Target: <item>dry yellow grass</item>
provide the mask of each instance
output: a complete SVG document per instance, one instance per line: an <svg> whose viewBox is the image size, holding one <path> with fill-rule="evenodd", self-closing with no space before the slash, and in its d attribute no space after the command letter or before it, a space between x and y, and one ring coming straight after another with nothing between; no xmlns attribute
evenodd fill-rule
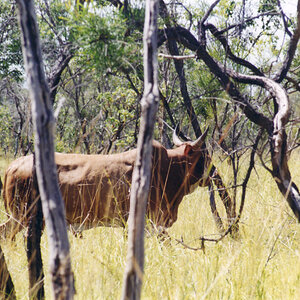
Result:
<svg viewBox="0 0 300 300"><path fill-rule="evenodd" d="M290 299L300 299L300 228L270 175L261 167L257 167L251 178L241 222L239 239L226 238L217 244L205 243L205 252L188 250L173 240L169 243L162 243L154 236L145 239L146 254L144 282L142 292L142 299ZM96 228L84 232L81 240L70 235L72 265L76 282L76 299L120 299L123 275L126 257L127 241L122 228ZM186 197L180 207L179 218L169 231L172 238L181 238L190 245L200 247L199 236L213 237L217 232L209 207L207 188L199 188L192 194ZM17 291L18 299L28 299L28 278L24 239L21 232L15 242L0 241ZM48 250L46 233L42 239L42 248L46 279L46 291L47 299L51 299L50 282L47 270L48 260ZM296 154L289 161L294 181L300 187L300 153ZM225 164L220 166L224 178L229 178L228 166ZM218 209L224 217L224 210L218 199ZM0 221L4 221L6 217L2 212L3 208L1 203ZM7 162L0 162L1 176L3 176L3 166Z"/></svg>

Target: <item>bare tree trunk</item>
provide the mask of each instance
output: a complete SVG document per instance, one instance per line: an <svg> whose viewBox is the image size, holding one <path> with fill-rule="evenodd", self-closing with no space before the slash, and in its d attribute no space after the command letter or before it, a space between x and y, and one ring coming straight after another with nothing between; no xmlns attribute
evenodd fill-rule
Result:
<svg viewBox="0 0 300 300"><path fill-rule="evenodd" d="M50 92L46 80L44 71L40 46L39 34L33 0L17 0L19 11L19 20L21 31L23 53L32 106L32 113L35 137L36 169L39 190L42 202L43 212L47 229L50 257L49 267L52 281L53 299L72 299L74 292L74 285L69 250L69 245L65 219L64 207L59 188L54 157L54 145L53 141L54 119L50 97Z"/></svg>
<svg viewBox="0 0 300 300"><path fill-rule="evenodd" d="M15 291L13 283L5 261L4 254L0 245L0 299L7 299L11 300L16 299Z"/></svg>
<svg viewBox="0 0 300 300"><path fill-rule="evenodd" d="M28 228L27 235L27 250L26 248L28 264L29 280L29 298L32 300L45 298L44 285L44 277L41 250L40 244L43 226L43 216L41 202L38 187L36 172L35 153L34 156L33 171L32 182L33 180L32 186L33 186L30 199L29 207L30 212Z"/></svg>
<svg viewBox="0 0 300 300"><path fill-rule="evenodd" d="M130 203L129 229L127 261L124 276L122 299L140 299L144 264L144 235L145 215L149 190L152 161L152 139L156 114L158 107L159 96L157 80L157 13L158 7L157 0L146 0L146 10L144 30L144 94L141 101L142 109L141 122L138 141L137 156L133 173Z"/></svg>

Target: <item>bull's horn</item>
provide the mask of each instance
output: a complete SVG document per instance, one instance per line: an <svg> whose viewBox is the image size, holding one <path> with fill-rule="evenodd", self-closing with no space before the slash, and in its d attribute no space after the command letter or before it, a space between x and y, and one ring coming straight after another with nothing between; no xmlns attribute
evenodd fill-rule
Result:
<svg viewBox="0 0 300 300"><path fill-rule="evenodd" d="M173 129L173 134L172 136L174 145L178 147L182 145L183 143L179 138L176 132L178 128L178 126L177 124L174 130Z"/></svg>
<svg viewBox="0 0 300 300"><path fill-rule="evenodd" d="M192 148L193 147L196 147L200 148L204 141L207 135L209 128L208 126L207 128L203 134L196 140L191 143Z"/></svg>

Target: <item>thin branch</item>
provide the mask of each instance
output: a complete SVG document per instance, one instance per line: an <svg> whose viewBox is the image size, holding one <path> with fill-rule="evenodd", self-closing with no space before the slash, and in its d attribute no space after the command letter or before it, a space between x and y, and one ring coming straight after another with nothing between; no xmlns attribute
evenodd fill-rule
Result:
<svg viewBox="0 0 300 300"><path fill-rule="evenodd" d="M287 76L286 75L286 80L292 83L294 88L296 89L294 90L300 92L300 82L291 77Z"/></svg>
<svg viewBox="0 0 300 300"><path fill-rule="evenodd" d="M206 38L205 29L205 25L204 25L209 16L214 8L220 1L221 0L218 0L214 2L207 11L202 18L198 23L198 39L200 43L203 47L206 47Z"/></svg>
<svg viewBox="0 0 300 300"><path fill-rule="evenodd" d="M267 258L266 262L264 266L265 269L270 261L274 256L273 251L274 253L275 246L286 224L287 224L288 218L287 218L282 225L278 234L276 237L272 246L269 254Z"/></svg>
<svg viewBox="0 0 300 300"><path fill-rule="evenodd" d="M61 53L61 55L56 62L55 66L53 67L52 72L48 79L49 83L50 91L50 97L52 104L54 103L57 92L58 87L61 80L61 76L64 70L66 69L74 55L73 53L69 54Z"/></svg>
<svg viewBox="0 0 300 300"><path fill-rule="evenodd" d="M177 72L180 84L180 89L184 104L187 110L188 116L190 120L194 130L196 136L200 136L202 134L201 131L200 126L198 122L196 114L192 105L190 97L188 91L186 81L184 69L182 60L174 60L174 63L176 71ZM159 12L165 23L165 25L169 30L171 27L170 18L165 4L163 0L160 0L160 10ZM168 38L167 43L168 49L172 57L173 56L179 56L179 52L176 40Z"/></svg>
<svg viewBox="0 0 300 300"><path fill-rule="evenodd" d="M160 45L168 39L174 39L188 48L193 51L197 51L197 57L203 60L208 67L221 83L224 89L239 105L249 119L256 124L263 127L267 129L268 132L272 132L272 121L261 113L257 112L242 94L238 90L230 79L230 75L221 64L216 61L210 56L206 50L195 38L191 33L181 26L178 26L174 28L168 28L163 30L159 32L159 43ZM257 84L254 79L251 83L247 81L247 83Z"/></svg>
<svg viewBox="0 0 300 300"><path fill-rule="evenodd" d="M214 8L220 1L221 0L217 0L213 3L212 4L206 12L204 16L203 16L201 20L201 24L204 24L208 18Z"/></svg>
<svg viewBox="0 0 300 300"><path fill-rule="evenodd" d="M255 164L254 157L255 159L255 155L258 145L263 133L263 129L261 129L258 134L257 136L251 152L249 166L244 180L242 186L242 191L241 202L238 216L236 222L239 222L244 206L245 202L246 190L248 182L250 178L250 176Z"/></svg>
<svg viewBox="0 0 300 300"><path fill-rule="evenodd" d="M176 55L170 55L161 53L159 54L158 55L158 56L170 59L181 60L189 59L191 58L195 58L198 56L194 55L184 55L186 56L182 55L184 56Z"/></svg>
<svg viewBox="0 0 300 300"><path fill-rule="evenodd" d="M216 207L216 204L215 199L213 186L211 182L210 182L208 187L209 191L210 205L213 216L214 219L218 229L220 232L224 232L225 231L221 217L220 217ZM225 188L224 191L225 189L227 193L227 191Z"/></svg>

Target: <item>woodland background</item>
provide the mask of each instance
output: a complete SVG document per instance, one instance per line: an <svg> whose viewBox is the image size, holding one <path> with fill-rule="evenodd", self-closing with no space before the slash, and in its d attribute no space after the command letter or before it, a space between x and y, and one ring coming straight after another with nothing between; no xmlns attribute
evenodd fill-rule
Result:
<svg viewBox="0 0 300 300"><path fill-rule="evenodd" d="M290 111L284 121L283 133L282 157L292 158L291 173L298 187L297 166L299 162L299 77L299 52L297 47L300 24L299 4L290 11L283 1L240 1L164 2L160 1L158 37L160 106L154 136L167 147L172 147L169 137L172 129L179 123L182 138L198 136L202 129L210 126L208 147L215 165L219 165L234 201L239 202L241 194L240 188L245 182L246 165L259 177L258 170L277 176L274 155L277 146L272 144L277 131L269 126L282 109L276 95L251 74L279 82L289 99ZM144 17L144 1L36 1L43 56L57 122L56 131L56 151L78 153L111 153L124 151L136 146L140 116L140 103L143 93L143 58L142 41ZM0 12L0 118L0 141L1 153L6 159L30 153L34 150L30 104L24 71L19 29L17 25L16 7L8 1L2 1ZM295 218L284 208L284 223L273 222L275 239L271 238L272 230L266 243L271 245L264 265L253 265L253 275L259 268L261 277L255 285L256 292L251 291L258 299L279 294L267 292L262 287L267 283L265 268L275 256L275 247L287 223L293 228ZM194 287L195 295L208 295L217 279L248 246L245 241L245 248L241 248L219 273L216 267L210 287ZM167 285L167 289L157 290L155 297L175 297L179 295L193 297L189 286L185 286L173 296L171 285ZM292 237L287 243L299 263L295 242L298 232L297 228L291 229ZM224 291L228 297L239 297L236 278L231 281L231 289ZM224 74L235 80L234 87L225 84ZM255 166L251 166L250 151L256 154ZM300 292L296 290L289 290L289 297ZM297 285L294 278L300 277L294 272L292 287ZM273 192L280 194L277 188L268 186ZM227 169L222 168L222 162L227 162ZM262 231L255 240L259 240L263 235ZM260 189L264 189L263 182L259 182ZM297 200L297 189L292 197ZM283 164L284 173L290 174ZM172 255L167 247L167 256ZM216 292L220 298L221 289ZM248 210L246 217L251 219ZM218 72L221 65L223 73Z"/></svg>
<svg viewBox="0 0 300 300"><path fill-rule="evenodd" d="M140 112L139 104L143 91L142 42L144 15L144 1L127 2L111 1L36 1L45 70L49 80L54 107L57 111L56 150L67 152L98 153L120 152L136 146ZM289 36L296 24L295 11L286 12L284 27L277 1L221 1L211 14L210 21L226 34L232 52L238 57L244 58L250 61L266 74L276 73L280 67L285 54ZM16 7L9 1L2 1L0 12L1 27L0 32L0 116L2 121L0 125L0 146L3 152L16 155L25 154L33 150L31 121L30 116L30 101L26 88L19 29L17 24ZM210 147L230 159L236 160L252 145L259 128L250 122L230 99L218 81L201 60L191 58L184 60L183 67L187 93L199 124L203 127L210 125L211 131L211 140ZM181 82L172 60L159 55L159 86L161 94L161 102L156 129L155 138L162 141L165 146L171 146L168 136L171 132L165 123L174 128L177 123L186 135L195 138L192 123L182 91ZM290 150L299 145L299 53L297 52L284 85L290 97L292 112L287 129ZM208 9L210 3L203 1L196 3L170 1L168 5L169 12L174 23L188 29L197 36L197 22ZM241 93L245 93L252 105L267 115L273 116L272 99L269 94L259 87L238 84ZM207 43L209 54L229 67L242 73L247 71L246 67L233 63L219 42L212 36L208 36ZM178 43L178 55L189 55L194 54L188 49ZM230 121L232 124L227 136L219 142L221 137ZM165 44L159 47L159 54L170 54ZM260 149L262 157L267 136L265 136ZM164 22L160 17L159 22L160 29L164 27ZM280 6L284 11L285 6L283 1Z"/></svg>

